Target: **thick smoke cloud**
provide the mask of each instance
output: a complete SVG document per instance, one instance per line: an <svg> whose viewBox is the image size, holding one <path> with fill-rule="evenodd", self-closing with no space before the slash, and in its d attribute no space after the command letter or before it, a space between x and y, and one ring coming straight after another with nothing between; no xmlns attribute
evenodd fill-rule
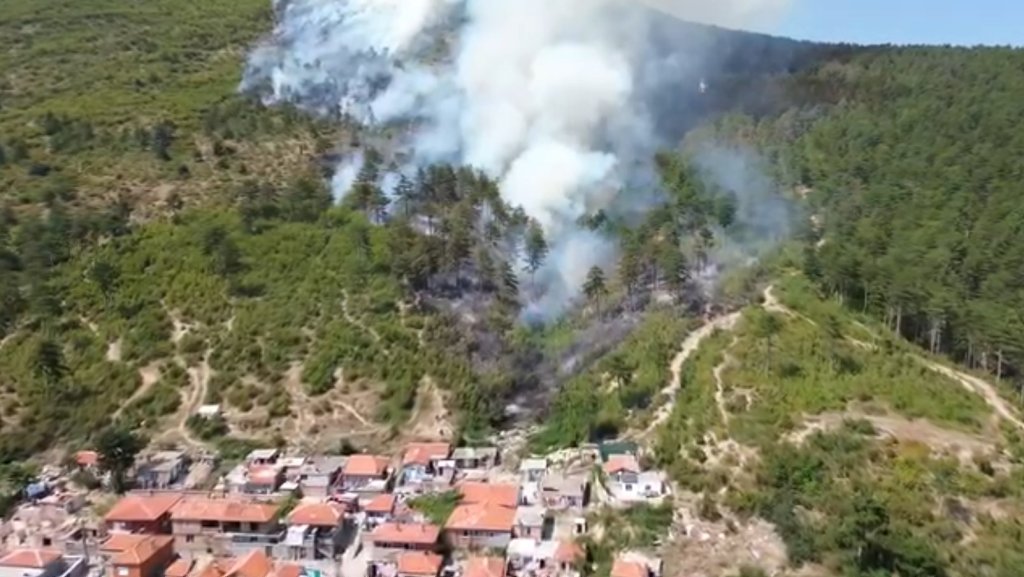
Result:
<svg viewBox="0 0 1024 577"><path fill-rule="evenodd" d="M614 252L605 240L576 226L577 219L598 210L631 204L620 193L650 177L650 160L661 142L651 104L660 89L684 76L694 92L705 56L699 49L673 50L654 44L652 31L661 16L651 8L694 20L732 26L757 25L780 13L787 0L280 0L274 4L279 19L272 38L251 53L242 88L261 90L269 103L289 102L321 114L346 114L372 126L400 122L412 127L401 146L411 166L443 161L475 166L498 180L505 200L522 207L545 228L553 248L547 271L540 271L548 289L533 308L540 314L554 314L575 296L589 267L606 263ZM338 197L346 192L358 164L348 158L333 181ZM639 195L633 204L650 202Z"/></svg>

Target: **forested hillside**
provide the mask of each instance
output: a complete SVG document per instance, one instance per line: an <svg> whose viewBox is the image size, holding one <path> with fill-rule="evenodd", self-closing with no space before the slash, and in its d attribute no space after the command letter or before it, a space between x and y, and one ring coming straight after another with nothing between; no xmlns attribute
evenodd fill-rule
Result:
<svg viewBox="0 0 1024 577"><path fill-rule="evenodd" d="M869 52L843 62L827 62L791 81L836 96L813 107L794 107L777 116L731 116L719 121L714 132L731 140L756 145L774 160L778 178L804 194L816 215L805 236L807 273L850 307L871 312L897 332L931 350L1019 383L1018 369L1024 361L1024 294L1021 274L1024 269L1024 214L1020 200L1024 139L1017 128L1024 118L1018 96L1024 85L1024 52L1010 49L896 48Z"/></svg>

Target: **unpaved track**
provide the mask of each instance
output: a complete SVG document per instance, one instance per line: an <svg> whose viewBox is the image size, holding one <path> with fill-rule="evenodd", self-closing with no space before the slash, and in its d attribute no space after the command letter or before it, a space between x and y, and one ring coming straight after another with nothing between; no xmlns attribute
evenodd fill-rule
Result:
<svg viewBox="0 0 1024 577"><path fill-rule="evenodd" d="M902 442L916 442L924 444L934 449L948 450L957 453L962 460L970 460L975 453L991 452L995 450L993 443L980 436L940 427L924 419L913 420L897 415L873 415L854 410L841 412L831 412L806 417L803 428L788 435L787 440L798 444L803 442L814 433L820 431L825 432L839 428L846 420L866 420L872 424L879 435L891 437Z"/></svg>
<svg viewBox="0 0 1024 577"><path fill-rule="evenodd" d="M734 336L728 348L723 355L723 360L714 368L713 373L714 379L716 384L715 399L723 424L727 427L730 422L730 416L727 409L724 394L723 374L726 369L730 367L736 360L729 354L729 350L738 343L739 338Z"/></svg>
<svg viewBox="0 0 1024 577"><path fill-rule="evenodd" d="M912 355L914 359L930 370L957 382L969 392L979 395L990 407L998 417L1012 424L1024 432L1024 423L1018 415L1017 411L1000 395L997 388L989 382L972 375L918 355ZM782 313L788 316L801 318L814 325L814 321L787 307L777 300L773 291L775 287L769 286L764 290L765 310ZM875 348L875 346L850 337L845 338L860 348ZM873 334L872 330L858 321L857 326L869 333Z"/></svg>
<svg viewBox="0 0 1024 577"><path fill-rule="evenodd" d="M158 360L138 369L141 380L141 386L137 388L127 401L122 404L115 412L113 416L115 420L122 415L123 411L149 392L155 384L159 381L161 374L160 370L162 363Z"/></svg>
<svg viewBox="0 0 1024 577"><path fill-rule="evenodd" d="M657 410L654 418L648 427L641 433L641 437L647 437L669 418L672 412L678 391L681 386L681 373L683 365L699 348L703 341L714 334L716 330L732 330L743 315L738 311L723 316L717 317L689 334L683 342L680 351L673 359L670 365L671 380L667 386L661 390L661 395L668 398Z"/></svg>

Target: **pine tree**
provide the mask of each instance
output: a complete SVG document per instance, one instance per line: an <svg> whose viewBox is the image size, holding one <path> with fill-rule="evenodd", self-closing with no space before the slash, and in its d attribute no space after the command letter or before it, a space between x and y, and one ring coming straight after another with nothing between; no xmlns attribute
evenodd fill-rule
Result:
<svg viewBox="0 0 1024 577"><path fill-rule="evenodd" d="M600 315L601 301L608 293L604 272L599 266L594 266L588 272L586 280L583 286L583 291L589 301L594 304Z"/></svg>
<svg viewBox="0 0 1024 577"><path fill-rule="evenodd" d="M526 261L526 269L531 275L531 283L537 271L542 265L549 251L549 248L542 229L536 222L532 222L527 232L525 243Z"/></svg>
<svg viewBox="0 0 1024 577"><path fill-rule="evenodd" d="M395 189L395 197L401 204L404 216L408 217L411 213L412 207L416 201L416 188L411 180L407 176L402 174Z"/></svg>

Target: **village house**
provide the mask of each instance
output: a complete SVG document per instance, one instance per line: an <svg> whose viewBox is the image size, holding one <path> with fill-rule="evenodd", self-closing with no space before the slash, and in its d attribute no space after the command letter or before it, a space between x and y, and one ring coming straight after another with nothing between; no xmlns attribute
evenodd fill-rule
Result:
<svg viewBox="0 0 1024 577"><path fill-rule="evenodd" d="M287 558L293 560L333 559L340 555L344 549L346 537L345 524L345 510L341 505L334 503L306 502L295 507L287 517L288 530L285 540Z"/></svg>
<svg viewBox="0 0 1024 577"><path fill-rule="evenodd" d="M589 496L590 482L585 474L573 475L568 475L560 473L553 473L544 478L541 485L541 503L548 508L562 511L571 509L580 510L586 506Z"/></svg>
<svg viewBox="0 0 1024 577"><path fill-rule="evenodd" d="M171 509L171 531L175 539L175 548L180 553L193 553L210 552L221 555L236 555L243 554L254 548L273 548L283 541L284 530L277 518L279 504L261 503L228 499L217 499L201 497L185 497Z"/></svg>
<svg viewBox="0 0 1024 577"><path fill-rule="evenodd" d="M110 570L109 577L160 577L174 559L173 537L166 535L136 535L123 533L112 535L100 545L100 553Z"/></svg>
<svg viewBox="0 0 1024 577"><path fill-rule="evenodd" d="M376 496L369 500L363 507L365 525L369 527L374 527L384 522L391 521L395 513L397 500L396 495L385 493Z"/></svg>
<svg viewBox="0 0 1024 577"><path fill-rule="evenodd" d="M250 452L247 456L245 461L247 465L252 466L271 465L275 465L282 454L279 449L258 449Z"/></svg>
<svg viewBox="0 0 1024 577"><path fill-rule="evenodd" d="M608 480L609 490L615 498L621 501L641 501L662 498L666 493L666 484L663 473L656 471L643 472L637 458L632 455L612 455L604 465L604 469Z"/></svg>
<svg viewBox="0 0 1024 577"><path fill-rule="evenodd" d="M164 577L188 577L192 572L196 564L194 560L181 558L178 558L171 563L164 571Z"/></svg>
<svg viewBox="0 0 1024 577"><path fill-rule="evenodd" d="M434 551L437 547L441 529L435 525L420 523L384 523L379 525L366 537L366 541L371 544L379 551Z"/></svg>
<svg viewBox="0 0 1024 577"><path fill-rule="evenodd" d="M516 508L520 502L520 490L518 486L510 484L495 484L476 482L463 482L458 487L461 497L460 502L449 517L445 525L446 541L453 546L504 549L512 539L516 516Z"/></svg>
<svg viewBox="0 0 1024 577"><path fill-rule="evenodd" d="M538 541L531 539L515 539L510 544L508 551L509 560L515 575L535 575L569 577L578 577L580 564L585 560L585 554L582 548L577 543L568 540L550 541Z"/></svg>
<svg viewBox="0 0 1024 577"><path fill-rule="evenodd" d="M462 577L506 577L508 567L505 559L500 557L486 556L488 557L477 556L468 558L463 564L463 572Z"/></svg>
<svg viewBox="0 0 1024 577"><path fill-rule="evenodd" d="M451 454L451 444L442 442L434 443L413 443L406 446L403 456L396 490L403 493L420 493L425 491L436 490L436 485L441 478L441 485L449 484L454 475L454 462L448 467L443 466ZM447 481L444 480L447 472Z"/></svg>
<svg viewBox="0 0 1024 577"><path fill-rule="evenodd" d="M401 553L397 558L395 573L396 577L438 577L443 565L443 557L432 552L426 552L416 551ZM388 571L383 571L384 576L388 574Z"/></svg>
<svg viewBox="0 0 1024 577"><path fill-rule="evenodd" d="M454 461L455 467L461 471L484 470L489 469L499 464L499 454L497 448L493 447L482 447L478 448L468 447L461 447L453 450L450 458Z"/></svg>
<svg viewBox="0 0 1024 577"><path fill-rule="evenodd" d="M537 540L543 540L545 531L545 525L548 519L548 515L547 511L544 507L536 506L521 506L516 509L515 516L515 522L513 534L514 538L525 538Z"/></svg>
<svg viewBox="0 0 1024 577"><path fill-rule="evenodd" d="M19 549L7 553L0 558L0 577L84 577L87 572L87 566L83 557L67 557L56 551L45 549Z"/></svg>
<svg viewBox="0 0 1024 577"><path fill-rule="evenodd" d="M183 451L161 451L152 455L137 465L135 475L135 485L141 489L168 489L183 482L188 475L190 462L188 457Z"/></svg>
<svg viewBox="0 0 1024 577"><path fill-rule="evenodd" d="M329 496L331 487L337 482L342 469L346 465L347 458L342 456L322 456L311 458L305 462L299 470L298 479L299 487L303 496L323 499Z"/></svg>
<svg viewBox="0 0 1024 577"><path fill-rule="evenodd" d="M303 567L290 563L277 563L264 551L256 549L240 556L232 557L209 558L199 562L185 562L180 564L177 562L168 569L165 577L300 577L304 574Z"/></svg>
<svg viewBox="0 0 1024 577"><path fill-rule="evenodd" d="M539 483L548 471L548 463L546 458L529 458L523 460L520 464L519 470L522 483Z"/></svg>
<svg viewBox="0 0 1024 577"><path fill-rule="evenodd" d="M93 450L82 450L75 453L74 460L77 467L82 470L96 471L98 469L100 458L99 453Z"/></svg>
<svg viewBox="0 0 1024 577"><path fill-rule="evenodd" d="M387 491L389 476L389 461L386 457L361 454L349 456L341 472L338 488L343 492L382 493Z"/></svg>
<svg viewBox="0 0 1024 577"><path fill-rule="evenodd" d="M79 512L85 503L84 495L59 492L40 500L25 502L17 506L8 519L0 521L0 550L51 548L63 551L68 554L82 554L82 543L84 539L106 534L106 529L102 519L83 519Z"/></svg>
<svg viewBox="0 0 1024 577"><path fill-rule="evenodd" d="M636 552L627 551L619 554L615 559L611 570L610 577L661 577L662 573L662 563L660 559L653 558Z"/></svg>
<svg viewBox="0 0 1024 577"><path fill-rule="evenodd" d="M130 493L118 501L104 517L107 531L114 532L153 534L165 534L170 532L171 511L174 506L178 504L182 497L180 493Z"/></svg>

